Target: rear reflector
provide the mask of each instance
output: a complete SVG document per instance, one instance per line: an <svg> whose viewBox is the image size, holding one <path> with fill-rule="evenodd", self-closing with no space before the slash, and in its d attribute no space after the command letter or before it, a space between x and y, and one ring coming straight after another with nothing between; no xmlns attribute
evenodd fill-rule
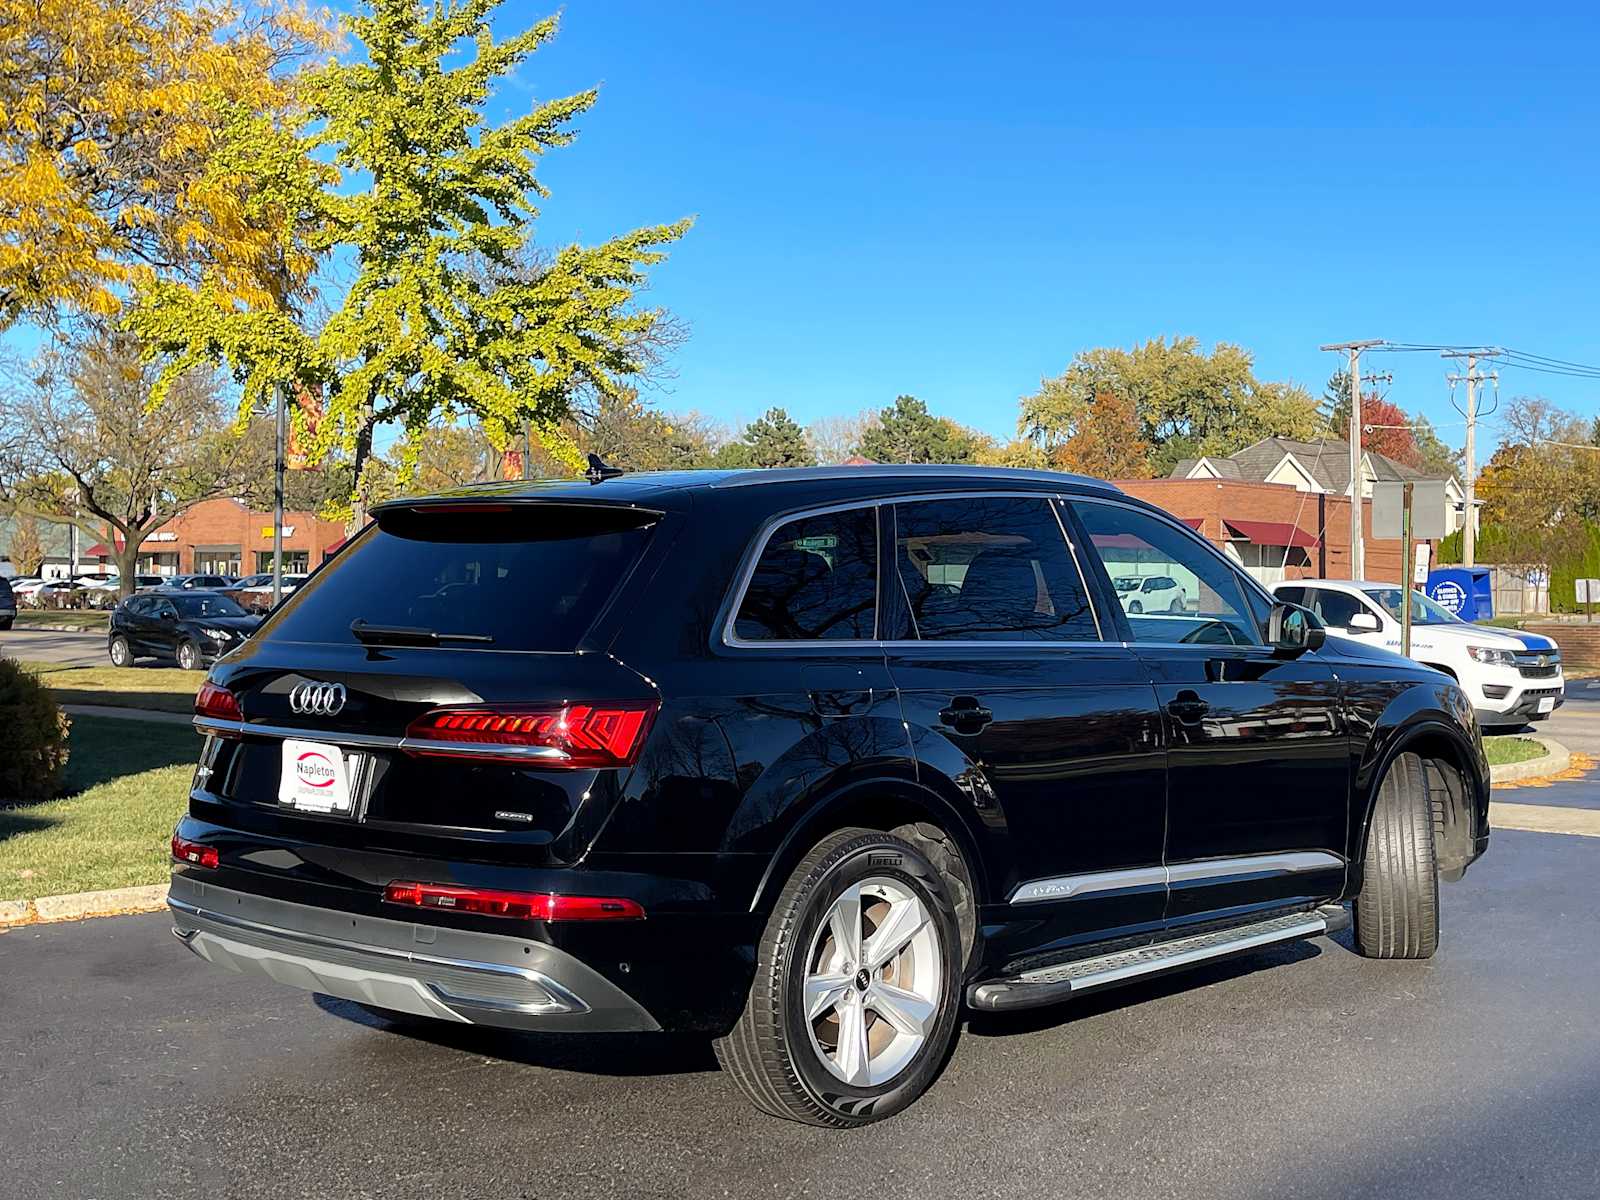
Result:
<svg viewBox="0 0 1600 1200"><path fill-rule="evenodd" d="M174 834L171 841L171 854L173 859L186 864L214 870L219 864L218 852L215 848L185 839Z"/></svg>
<svg viewBox="0 0 1600 1200"><path fill-rule="evenodd" d="M202 684L195 697L195 711L199 716L232 721L242 721L242 714L237 698L227 689L208 680Z"/></svg>
<svg viewBox="0 0 1600 1200"><path fill-rule="evenodd" d="M396 880L385 887L384 899L387 903L511 918L547 921L642 919L646 914L637 902L628 899L518 892Z"/></svg>
<svg viewBox="0 0 1600 1200"><path fill-rule="evenodd" d="M478 706L435 709L414 720L407 730L404 748L413 754L495 758L495 748L503 748L507 760L530 761L552 768L618 768L634 764L658 705L654 701L631 703L573 704L561 706Z"/></svg>

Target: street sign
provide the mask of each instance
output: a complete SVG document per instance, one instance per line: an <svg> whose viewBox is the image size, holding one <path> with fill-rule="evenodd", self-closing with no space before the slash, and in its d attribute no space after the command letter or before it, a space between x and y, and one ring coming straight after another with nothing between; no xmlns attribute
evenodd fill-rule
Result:
<svg viewBox="0 0 1600 1200"><path fill-rule="evenodd" d="M1415 556L1413 575L1413 585L1419 588L1425 586L1429 574L1432 544L1425 542L1415 544L1414 550Z"/></svg>
<svg viewBox="0 0 1600 1200"><path fill-rule="evenodd" d="M1447 535L1446 518L1448 506L1444 480L1412 480L1413 493L1412 537L1418 539L1438 539ZM1371 500L1372 534L1373 538L1400 539L1403 535L1402 520L1404 482L1398 481L1374 482Z"/></svg>
<svg viewBox="0 0 1600 1200"><path fill-rule="evenodd" d="M1600 603L1600 579L1586 579L1580 578L1575 580L1576 602L1581 604L1586 603Z"/></svg>

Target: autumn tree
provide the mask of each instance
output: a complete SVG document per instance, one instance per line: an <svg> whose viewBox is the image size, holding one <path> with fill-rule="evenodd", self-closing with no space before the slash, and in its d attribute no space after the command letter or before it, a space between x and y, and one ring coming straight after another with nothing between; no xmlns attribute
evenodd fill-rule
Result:
<svg viewBox="0 0 1600 1200"><path fill-rule="evenodd" d="M231 122L284 109L292 86L293 68L311 49L328 44L326 31L296 8L247 1L244 5L194 0L0 0L0 330L21 319L51 325L77 316L114 317L131 291L161 279L210 280L218 304L262 302L285 263L278 251L278 221L257 220L247 201L248 179L210 168Z"/></svg>
<svg viewBox="0 0 1600 1200"><path fill-rule="evenodd" d="M1132 404L1143 441L1150 446L1150 470L1163 475L1179 458L1201 454L1228 455L1267 436L1312 437L1323 427L1314 397L1298 384L1260 381L1254 375L1252 355L1239 346L1220 342L1207 354L1193 337L1156 338L1129 349L1097 348L1080 352L1062 375L1042 380L1039 391L1022 399L1018 431L1050 454L1073 438L1102 392L1124 397Z"/></svg>
<svg viewBox="0 0 1600 1200"><path fill-rule="evenodd" d="M1134 404L1129 397L1112 391L1102 391L1096 395L1077 423L1073 435L1059 446L1051 456L1052 464L1061 469L1104 479L1147 478L1150 453L1149 443L1145 441Z"/></svg>
<svg viewBox="0 0 1600 1200"><path fill-rule="evenodd" d="M11 539L9 547L9 556L18 573L23 576L36 577L41 575L46 553L40 533L38 518L30 513L23 513L13 518Z"/></svg>
<svg viewBox="0 0 1600 1200"><path fill-rule="evenodd" d="M1397 405L1375 391L1362 393L1362 447L1404 465L1421 468L1424 460L1413 429L1419 422ZM1349 440L1351 402L1348 372L1338 371L1330 379L1324 394L1324 406L1332 433L1340 439Z"/></svg>
<svg viewBox="0 0 1600 1200"><path fill-rule="evenodd" d="M1503 441L1477 479L1476 494L1483 503L1483 523L1494 530L1520 561L1556 561L1583 553L1592 524L1600 521L1600 446L1590 441L1594 431L1591 423L1539 397L1518 396L1508 403L1501 421Z"/></svg>
<svg viewBox="0 0 1600 1200"><path fill-rule="evenodd" d="M140 548L149 535L203 499L238 494L246 482L268 473L271 463L251 451L263 443L236 435L226 401L206 373L190 374L174 382L164 406L154 410L146 403L155 373L125 341L101 337L68 353L51 354L37 366L27 403L32 458L29 479L17 487L13 500L21 511L76 525L93 538L106 538L118 568L123 594L131 594Z"/></svg>
<svg viewBox="0 0 1600 1200"><path fill-rule="evenodd" d="M366 0L345 27L364 53L328 63L303 79L295 118L276 129L241 124L235 159L258 168L301 219L293 243L349 267L348 285L324 322L312 323L291 306L229 302L209 277L198 286L164 285L145 290L133 327L167 356L167 381L200 362L226 362L241 385L244 405L260 405L273 385L288 379L322 386L325 405L309 446L314 459L337 449L350 458L356 482L356 519L364 510L375 430L387 422L402 426L407 447L419 444L410 436L442 420L470 419L500 448L515 442L527 424L575 464L578 450L562 434L575 395L586 389L612 396L649 364L650 337L664 314L634 301L648 270L688 228L688 220L636 230L594 246L568 245L546 255L533 252L533 228L546 190L535 172L541 156L574 140L573 122L598 99L594 90L543 103L498 125L485 114L493 90L557 32L554 17L498 41L489 24L500 0L460 0L436 6L405 0ZM331 179L314 172L326 160L337 170Z"/></svg>

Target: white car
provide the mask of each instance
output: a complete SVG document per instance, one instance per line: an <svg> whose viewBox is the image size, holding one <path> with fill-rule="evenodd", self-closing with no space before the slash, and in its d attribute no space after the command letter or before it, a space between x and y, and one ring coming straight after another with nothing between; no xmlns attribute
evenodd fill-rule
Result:
<svg viewBox="0 0 1600 1200"><path fill-rule="evenodd" d="M1454 677L1474 705L1480 728L1513 727L1546 718L1564 702L1564 682L1559 647L1543 636L1467 623L1413 589L1411 658ZM1325 580L1304 580L1276 583L1271 590L1281 599L1311 609L1335 635L1400 652L1401 643L1401 588L1398 584Z"/></svg>
<svg viewBox="0 0 1600 1200"><path fill-rule="evenodd" d="M1147 576L1119 576L1113 582L1125 612L1136 615L1161 612L1178 613L1187 612L1187 594L1182 585L1169 575L1151 575Z"/></svg>

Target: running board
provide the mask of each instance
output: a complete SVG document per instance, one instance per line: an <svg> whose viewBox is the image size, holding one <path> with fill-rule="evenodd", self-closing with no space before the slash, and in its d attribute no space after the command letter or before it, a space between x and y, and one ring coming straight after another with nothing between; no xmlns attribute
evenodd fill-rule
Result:
<svg viewBox="0 0 1600 1200"><path fill-rule="evenodd" d="M1031 970L1014 977L973 984L968 993L969 1006L983 1011L1010 1011L1053 1004L1079 994L1194 966L1267 946L1336 932L1350 925L1349 912L1341 905L1328 905L1318 909L1148 945L1129 950Z"/></svg>

